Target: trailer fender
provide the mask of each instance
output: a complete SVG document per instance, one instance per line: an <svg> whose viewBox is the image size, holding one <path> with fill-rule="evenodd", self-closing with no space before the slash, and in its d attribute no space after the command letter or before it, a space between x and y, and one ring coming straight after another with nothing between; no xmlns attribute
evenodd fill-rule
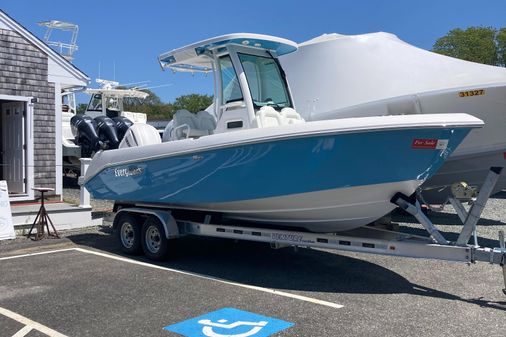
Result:
<svg viewBox="0 0 506 337"><path fill-rule="evenodd" d="M115 220L119 214L123 212L139 214L140 215L149 215L154 216L159 219L163 226L165 233L166 239L176 238L180 236L176 220L174 218L171 214L171 211L151 209L139 208L123 208L116 213ZM113 225L116 226L116 224Z"/></svg>

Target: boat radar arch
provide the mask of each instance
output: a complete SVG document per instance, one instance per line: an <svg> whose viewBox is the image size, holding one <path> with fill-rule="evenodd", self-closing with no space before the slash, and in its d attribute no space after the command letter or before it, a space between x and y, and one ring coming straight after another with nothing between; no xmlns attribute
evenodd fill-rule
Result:
<svg viewBox="0 0 506 337"><path fill-rule="evenodd" d="M210 52L224 48L228 45L236 45L267 50L279 56L287 54L296 51L298 47L297 43L286 39L267 35L247 33L234 33L220 36L208 39L173 50L160 55L158 59L162 69L169 68L175 71L198 72L209 72L213 70L212 60L207 56Z"/></svg>

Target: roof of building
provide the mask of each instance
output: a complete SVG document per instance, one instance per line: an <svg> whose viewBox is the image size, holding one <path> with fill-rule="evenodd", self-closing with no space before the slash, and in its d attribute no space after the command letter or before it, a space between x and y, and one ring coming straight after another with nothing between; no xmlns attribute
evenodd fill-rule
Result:
<svg viewBox="0 0 506 337"><path fill-rule="evenodd" d="M12 30L17 32L24 38L38 48L50 58L57 64L67 70L71 74L77 78L86 82L89 82L90 80L89 76L87 75L57 52L47 45L47 44L32 33L26 28L11 17L6 13L0 9L0 22Z"/></svg>

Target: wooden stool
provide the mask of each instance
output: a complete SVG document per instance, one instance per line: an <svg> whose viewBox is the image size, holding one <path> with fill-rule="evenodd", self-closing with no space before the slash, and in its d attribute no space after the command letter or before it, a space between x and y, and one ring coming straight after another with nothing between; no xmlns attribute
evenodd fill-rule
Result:
<svg viewBox="0 0 506 337"><path fill-rule="evenodd" d="M45 228L47 228L47 235L57 237L55 238L60 238L58 233L53 224L45 208L44 201L45 200L44 195L45 192L54 191L54 189L52 188L36 187L32 190L40 192L41 196L41 206L26 238L30 238L33 230L36 226L37 232L35 235L34 240L40 240L45 237ZM53 235L50 231L49 225L50 223L53 230Z"/></svg>

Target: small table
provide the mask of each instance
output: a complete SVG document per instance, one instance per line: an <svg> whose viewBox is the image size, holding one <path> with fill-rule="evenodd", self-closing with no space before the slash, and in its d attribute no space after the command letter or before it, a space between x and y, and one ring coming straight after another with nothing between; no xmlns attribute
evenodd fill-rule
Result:
<svg viewBox="0 0 506 337"><path fill-rule="evenodd" d="M27 236L29 239L31 235L34 228L36 227L37 231L35 235L34 240L40 240L45 237L45 228L47 228L47 235L57 237L55 238L60 238L60 237L51 220L45 208L44 202L45 198L44 197L44 193L54 191L54 188L36 187L31 190L38 191L41 195L40 199L41 201L41 206ZM53 230L53 235L50 231L49 225L50 223Z"/></svg>

